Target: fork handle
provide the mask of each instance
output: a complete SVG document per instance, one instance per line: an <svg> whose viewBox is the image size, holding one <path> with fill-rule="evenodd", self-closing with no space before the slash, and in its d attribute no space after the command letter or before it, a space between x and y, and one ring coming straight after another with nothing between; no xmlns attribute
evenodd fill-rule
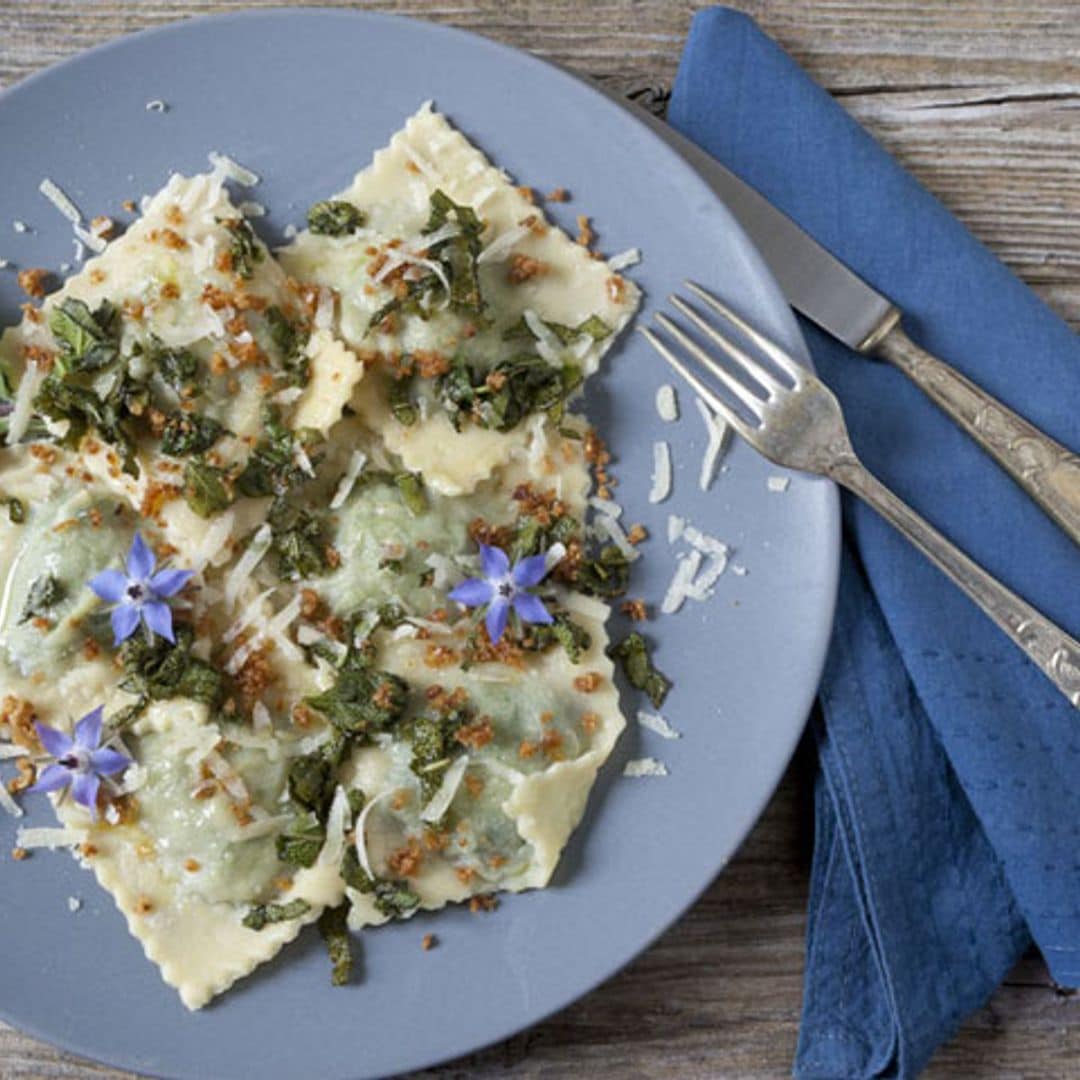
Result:
<svg viewBox="0 0 1080 1080"><path fill-rule="evenodd" d="M845 458L829 471L830 477L864 500L904 535L976 603L1046 675L1074 706L1080 708L1080 644L1029 604L999 582L953 544L853 458Z"/></svg>
<svg viewBox="0 0 1080 1080"><path fill-rule="evenodd" d="M957 371L913 342L897 322L870 350L901 370L995 459L1070 537L1080 546L1080 458L1005 406Z"/></svg>

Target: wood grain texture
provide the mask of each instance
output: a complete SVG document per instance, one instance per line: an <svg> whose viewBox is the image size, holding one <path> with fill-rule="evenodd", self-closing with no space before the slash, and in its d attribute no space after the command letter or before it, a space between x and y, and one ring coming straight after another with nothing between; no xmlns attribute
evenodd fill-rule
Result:
<svg viewBox="0 0 1080 1080"><path fill-rule="evenodd" d="M1080 2L1065 0L745 0L735 4L752 15L997 253L1075 326L1080 328ZM654 1077L778 1077L788 1075L797 1033L809 851L808 768L797 760L744 849L686 917L627 970L562 1014L494 1048L428 1074L467 1077ZM625 92L663 91L671 83L691 15L705 3L674 0L406 0L346 4L323 0L321 5L390 10L452 23L559 61ZM1076 1076L1080 1059L1080 997L1057 994L1039 960L1030 956L933 1062L926 1076L940 1080ZM184 0L0 0L0 87L59 59L115 36L195 14L277 4ZM78 1061L0 1025L0 1078L117 1078L122 1074Z"/></svg>

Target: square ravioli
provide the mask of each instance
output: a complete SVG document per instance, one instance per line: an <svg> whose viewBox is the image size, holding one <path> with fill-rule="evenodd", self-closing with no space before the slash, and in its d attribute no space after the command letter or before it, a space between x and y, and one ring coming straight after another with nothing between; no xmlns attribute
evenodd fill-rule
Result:
<svg viewBox="0 0 1080 1080"><path fill-rule="evenodd" d="M636 547L611 519L603 531L586 524L591 486L606 483L607 452L573 403L638 304L637 288L545 220L529 198L426 105L340 196L313 205L307 230L275 258L228 199L223 171L170 181L128 231L0 340L6 404L0 483L11 512L0 516L0 664L5 686L0 733L52 800L63 829L41 840L71 846L122 910L132 933L189 1009L201 1007L317 921L332 954L334 983L349 981L349 931L456 902L545 886L624 724L608 655L608 602L625 590Z"/></svg>

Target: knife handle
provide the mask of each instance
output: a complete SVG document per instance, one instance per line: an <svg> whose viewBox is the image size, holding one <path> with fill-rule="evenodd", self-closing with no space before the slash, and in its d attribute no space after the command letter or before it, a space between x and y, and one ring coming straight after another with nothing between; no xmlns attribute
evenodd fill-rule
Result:
<svg viewBox="0 0 1080 1080"><path fill-rule="evenodd" d="M913 342L898 322L876 342L871 351L900 369L992 456L1075 542L1080 546L1080 458L999 402L960 373Z"/></svg>

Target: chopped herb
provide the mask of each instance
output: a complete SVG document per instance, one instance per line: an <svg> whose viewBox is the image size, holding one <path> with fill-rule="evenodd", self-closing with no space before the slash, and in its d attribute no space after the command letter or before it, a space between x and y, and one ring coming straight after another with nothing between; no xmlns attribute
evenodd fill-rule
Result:
<svg viewBox="0 0 1080 1080"><path fill-rule="evenodd" d="M121 373L113 380L103 399L95 390L66 381L59 369L54 369L54 373L45 379L34 401L35 410L53 420L67 420L69 427L60 442L67 447L76 448L89 428L95 428L104 440L120 448L123 460L123 470L130 475L137 475L138 471L133 438L126 426L126 377Z"/></svg>
<svg viewBox="0 0 1080 1080"><path fill-rule="evenodd" d="M278 836L276 842L276 848L278 859L292 866L307 868L314 864L326 840L325 830L314 812L310 812L295 818Z"/></svg>
<svg viewBox="0 0 1080 1080"><path fill-rule="evenodd" d="M184 493L186 501L193 511L203 518L210 518L227 508L234 501L228 476L225 470L213 466L201 460L193 460L188 461L184 474Z"/></svg>
<svg viewBox="0 0 1080 1080"><path fill-rule="evenodd" d="M578 571L575 586L585 594L608 598L615 597L625 592L629 582L630 563L624 554L614 545L608 545L600 549L596 557L583 561Z"/></svg>
<svg viewBox="0 0 1080 1080"><path fill-rule="evenodd" d="M271 306L266 309L265 315L272 342L279 353L285 368L290 374L292 383L303 387L308 381L310 370L309 360L304 351L309 337L307 330L301 325L288 319L278 306Z"/></svg>
<svg viewBox="0 0 1080 1080"><path fill-rule="evenodd" d="M307 901L298 898L286 904L279 904L273 903L254 905L242 921L242 925L252 930L259 931L268 925L291 920L298 918L310 911L311 906Z"/></svg>
<svg viewBox="0 0 1080 1080"><path fill-rule="evenodd" d="M66 589L52 573L45 573L34 579L31 584L18 623L23 624L36 617L44 616L66 596Z"/></svg>
<svg viewBox="0 0 1080 1080"><path fill-rule="evenodd" d="M339 670L336 685L322 693L305 699L308 705L319 712L340 731L350 734L366 734L387 729L399 719L405 708L409 689L403 680L387 672L377 670L363 654L354 649L348 655Z"/></svg>
<svg viewBox="0 0 1080 1080"><path fill-rule="evenodd" d="M456 203L439 189L430 195L430 215L423 233L429 234L439 230L452 216L461 230L457 236L443 241L429 249L429 256L439 261L450 283L450 308L460 314L468 314L483 318L485 306L480 287L477 259L482 247L480 239L484 226L473 209Z"/></svg>
<svg viewBox="0 0 1080 1080"><path fill-rule="evenodd" d="M438 262L449 287L448 297L439 275L432 271L409 283L403 294L395 296L380 308L369 320L368 330L376 328L390 315L398 312L427 318L440 292L445 296L451 311L472 316L477 321L486 321L485 306L481 291L477 260L482 247L483 224L472 208L457 204L439 189L430 195L430 214L422 234L430 235L453 219L460 229L459 233L428 246L428 257Z"/></svg>
<svg viewBox="0 0 1080 1080"><path fill-rule="evenodd" d="M346 886L364 894L374 892L375 882L361 866L355 845L347 844L342 860L340 870L342 878Z"/></svg>
<svg viewBox="0 0 1080 1080"><path fill-rule="evenodd" d="M374 887L374 905L380 913L390 917L399 917L416 908L420 902L420 898L404 881L382 880L376 880Z"/></svg>
<svg viewBox="0 0 1080 1080"><path fill-rule="evenodd" d="M411 380L405 379L395 379L390 383L389 400L390 408L395 418L404 426L414 426L419 418L419 410L409 395Z"/></svg>
<svg viewBox="0 0 1080 1080"><path fill-rule="evenodd" d="M353 968L353 960L350 935L348 930L347 919L349 904L345 902L334 908L328 908L319 916L318 923L319 931L326 945L331 964L331 982L333 986L342 986L348 984L352 976Z"/></svg>
<svg viewBox="0 0 1080 1080"><path fill-rule="evenodd" d="M346 849L341 866L341 873L346 885L363 894L374 894L374 905L379 912L390 917L404 915L419 905L420 899L406 882L373 878L368 875L360 864L354 845L349 845Z"/></svg>
<svg viewBox="0 0 1080 1080"><path fill-rule="evenodd" d="M437 392L455 427L460 430L467 420L501 432L509 431L531 414L542 411L550 413L557 422L561 419L567 398L580 386L583 376L579 366L570 363L557 368L535 354L522 353L501 361L489 370L472 366L461 353L457 356L450 371L440 377L436 385Z"/></svg>
<svg viewBox="0 0 1080 1080"><path fill-rule="evenodd" d="M574 327L541 319L544 326L556 336L562 345L569 345L582 336L587 335L597 341L603 340L612 333L611 329L598 315L592 315ZM518 321L506 328L502 335L504 340L536 340L537 336L523 316Z"/></svg>
<svg viewBox="0 0 1080 1080"><path fill-rule="evenodd" d="M316 235L339 236L351 234L365 225L366 215L359 208L348 202L341 200L326 200L313 204L307 214L308 229Z"/></svg>
<svg viewBox="0 0 1080 1080"><path fill-rule="evenodd" d="M523 516L518 522L511 548L511 555L515 562L522 558L540 553L557 543L567 544L578 535L581 529L580 523L570 515L563 515L543 525L537 517Z"/></svg>
<svg viewBox="0 0 1080 1080"><path fill-rule="evenodd" d="M68 297L49 313L49 327L59 347L62 374L68 370L81 371L97 371L113 363L118 359L121 322L119 310L106 300L93 313L83 301Z"/></svg>
<svg viewBox="0 0 1080 1080"><path fill-rule="evenodd" d="M621 642L609 648L609 655L619 662L628 680L632 686L645 692L654 706L660 707L670 687L670 681L653 666L646 641L641 634L635 631L630 634Z"/></svg>
<svg viewBox="0 0 1080 1080"><path fill-rule="evenodd" d="M413 749L409 767L420 781L422 798L427 803L440 788L444 769L466 748L453 737L457 730L470 719L470 715L465 709L455 709L445 715L424 714L410 721L406 735Z"/></svg>
<svg viewBox="0 0 1080 1080"><path fill-rule="evenodd" d="M419 474L408 472L402 472L393 477L404 504L415 517L422 514L428 506L422 480Z"/></svg>
<svg viewBox="0 0 1080 1080"><path fill-rule="evenodd" d="M294 801L317 815L320 820L325 816L332 798L334 789L334 773L331 763L321 751L315 751L294 760L290 767L288 775L288 784L290 795Z"/></svg>
<svg viewBox="0 0 1080 1080"><path fill-rule="evenodd" d="M167 418L163 432L161 449L163 453L173 456L181 456L204 453L212 447L225 431L224 426L212 418L193 413L177 412Z"/></svg>
<svg viewBox="0 0 1080 1080"><path fill-rule="evenodd" d="M191 655L193 633L189 627L177 625L174 629L175 645L156 635L151 642L143 635L133 635L125 641L120 654L126 676L119 686L125 691L147 701L187 698L215 707L219 706L224 696L224 677L209 663Z"/></svg>
<svg viewBox="0 0 1080 1080"><path fill-rule="evenodd" d="M364 792L358 788L352 788L347 791L347 798L351 817L354 822L365 806L366 800Z"/></svg>
<svg viewBox="0 0 1080 1080"><path fill-rule="evenodd" d="M554 621L549 624L537 624L530 627L529 637L534 640L536 648L542 650L559 643L565 651L571 663L576 664L580 662L582 653L588 650L591 644L591 637L587 631L577 623L565 612L559 612L554 615Z"/></svg>
<svg viewBox="0 0 1080 1080"><path fill-rule="evenodd" d="M328 569L326 554L327 545L323 535L324 526L320 518L305 509L294 506L280 497L274 503L267 518L272 530L272 547L277 557L277 571L280 578L287 580L305 579L321 575Z"/></svg>
<svg viewBox="0 0 1080 1080"><path fill-rule="evenodd" d="M233 269L241 278L249 279L254 275L255 265L263 260L264 253L248 221L243 216L223 222L231 234L231 251Z"/></svg>
<svg viewBox="0 0 1080 1080"><path fill-rule="evenodd" d="M305 481L309 477L297 462L297 446L303 447L306 453L318 436L311 431L294 432L285 425L276 406L265 402L260 413L265 434L253 450L243 470L237 479L237 486L242 494L253 497L284 494Z"/></svg>
<svg viewBox="0 0 1080 1080"><path fill-rule="evenodd" d="M190 350L167 347L155 337L145 349L147 355L168 385L182 397L187 398L196 396L200 390L199 377L199 363L197 358Z"/></svg>
<svg viewBox="0 0 1080 1080"><path fill-rule="evenodd" d="M26 507L24 502L16 497L8 497L7 502L9 521L14 524L21 524L25 522L26 518Z"/></svg>

